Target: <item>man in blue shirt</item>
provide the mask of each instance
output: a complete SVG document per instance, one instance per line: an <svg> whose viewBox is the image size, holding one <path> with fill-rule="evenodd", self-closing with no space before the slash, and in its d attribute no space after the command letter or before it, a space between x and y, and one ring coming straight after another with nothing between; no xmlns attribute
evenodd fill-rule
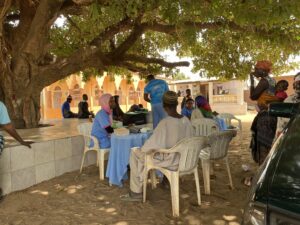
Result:
<svg viewBox="0 0 300 225"><path fill-rule="evenodd" d="M62 108L62 112L63 118L77 118L78 116L77 114L73 113L70 109L70 104L72 101L72 97L70 94L67 98L67 100L63 103Z"/></svg>
<svg viewBox="0 0 300 225"><path fill-rule="evenodd" d="M24 141L19 135L12 124L8 114L6 106L0 101L0 127L2 128L16 140L22 145L27 146L25 147L31 148L31 144L34 142L28 141ZM2 189L0 187L0 202L3 198L2 193ZM0 150L0 154L1 156L2 148L5 146L2 146ZM1 132L0 131L0 136L2 136ZM2 143L3 145L5 144L3 143Z"/></svg>
<svg viewBox="0 0 300 225"><path fill-rule="evenodd" d="M153 129L155 129L155 128L160 121L161 120L166 117L166 114L163 108L162 102L162 98L164 93L169 90L168 84L164 80L156 79L155 79L154 75L148 75L147 78L148 84L145 86L144 91L144 100L151 103L152 112L153 124Z"/></svg>

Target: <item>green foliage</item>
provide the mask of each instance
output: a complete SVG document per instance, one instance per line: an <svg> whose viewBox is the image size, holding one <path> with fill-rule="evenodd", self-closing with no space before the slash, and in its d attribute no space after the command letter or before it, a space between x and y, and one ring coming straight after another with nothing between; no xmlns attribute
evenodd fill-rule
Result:
<svg viewBox="0 0 300 225"><path fill-rule="evenodd" d="M172 77L173 77L173 80L183 80L187 79L187 78L184 73L180 72L175 73Z"/></svg>
<svg viewBox="0 0 300 225"><path fill-rule="evenodd" d="M83 9L81 15L69 15L62 27L52 26L50 38L53 46L52 53L61 57L67 57L78 49L88 45L98 35L112 25L117 23L125 18L129 18L133 21L150 24L155 22L166 25L174 25L176 29L173 35L148 30L129 48L128 53L146 57L162 58L159 53L167 49L176 50L178 56L191 57L194 64L193 72L205 71L208 77L217 77L225 79L237 78L242 79L246 78L257 60L268 59L274 63L273 73L276 74L299 65L288 61L298 54L300 49L300 23L299 19L300 11L300 0L283 1L265 0L214 0L210 1L188 0L151 0L147 1L137 0L111 0L104 4L96 1L91 5ZM182 78L182 74L178 74L176 70L165 68L157 64L145 64L135 62L131 65L142 69L142 75L148 73L160 73L173 74L178 79ZM110 73L130 76L130 71L121 64L104 68ZM117 48L130 35L131 29L119 33L110 38ZM88 68L82 72L86 79L91 75L101 75L103 71ZM112 49L111 43L107 41L101 44L101 51L107 55ZM199 29L196 23L216 23L220 23L205 29ZM193 23L196 26L186 26L186 22Z"/></svg>

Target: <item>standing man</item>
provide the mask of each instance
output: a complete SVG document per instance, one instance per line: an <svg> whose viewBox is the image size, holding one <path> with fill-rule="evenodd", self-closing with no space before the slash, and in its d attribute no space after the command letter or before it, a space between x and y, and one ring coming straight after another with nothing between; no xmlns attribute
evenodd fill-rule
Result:
<svg viewBox="0 0 300 225"><path fill-rule="evenodd" d="M183 99L181 103L181 109L183 109L185 107L187 99L192 99L191 93L191 89L186 89L186 95Z"/></svg>
<svg viewBox="0 0 300 225"><path fill-rule="evenodd" d="M73 96L69 95L64 103L63 102L62 108L62 112L63 118L77 118L78 116L77 114L73 113L70 109L70 104L72 101L72 97Z"/></svg>
<svg viewBox="0 0 300 225"><path fill-rule="evenodd" d="M0 101L0 127L6 131L9 134L22 145L27 146L25 147L31 148L31 146L30 146L33 142L28 141L24 141L19 135L12 124L11 123L7 110L6 106ZM4 141L0 131L0 141L1 139L0 148L0 156L4 146ZM2 193L2 189L0 187L0 202L3 198Z"/></svg>
<svg viewBox="0 0 300 225"><path fill-rule="evenodd" d="M156 79L155 78L153 74L147 76L146 81L148 82L144 89L144 100L151 103L152 112L153 124L153 129L156 129L155 128L160 121L161 120L166 117L166 114L163 108L162 102L162 98L165 92L169 90L168 84L164 80Z"/></svg>

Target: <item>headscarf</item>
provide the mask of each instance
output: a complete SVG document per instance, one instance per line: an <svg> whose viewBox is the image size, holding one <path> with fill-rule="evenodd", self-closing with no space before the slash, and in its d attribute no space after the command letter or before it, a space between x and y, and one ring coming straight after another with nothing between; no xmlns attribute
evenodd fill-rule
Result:
<svg viewBox="0 0 300 225"><path fill-rule="evenodd" d="M197 107L202 113L205 118L212 118L213 116L211 108L207 100L204 96L203 96L200 95L195 98L195 103Z"/></svg>
<svg viewBox="0 0 300 225"><path fill-rule="evenodd" d="M101 108L105 110L109 115L110 113L111 115L112 111L110 107L109 104L110 98L113 96L110 94L104 94L100 97L99 101Z"/></svg>
<svg viewBox="0 0 300 225"><path fill-rule="evenodd" d="M169 105L178 105L178 96L176 92L172 91L168 91L164 93L163 98L163 103Z"/></svg>
<svg viewBox="0 0 300 225"><path fill-rule="evenodd" d="M264 70L269 73L271 71L272 63L270 61L266 60L261 60L263 61L257 61L256 66L255 64L255 68Z"/></svg>
<svg viewBox="0 0 300 225"><path fill-rule="evenodd" d="M101 108L102 109L108 113L109 115L110 124L112 124L113 120L112 115L112 110L109 105L110 98L113 96L110 94L103 94L99 99L99 101Z"/></svg>

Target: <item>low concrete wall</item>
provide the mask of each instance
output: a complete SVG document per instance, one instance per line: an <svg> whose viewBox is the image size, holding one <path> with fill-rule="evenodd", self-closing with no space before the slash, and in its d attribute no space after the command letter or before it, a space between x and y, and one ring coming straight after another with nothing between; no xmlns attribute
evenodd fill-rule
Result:
<svg viewBox="0 0 300 225"><path fill-rule="evenodd" d="M22 146L14 146L5 148L0 158L0 187L3 189L4 195L15 191L22 190L31 186L58 176L68 172L79 170L83 153L84 144L82 136L75 136L41 142L32 144L32 149ZM91 165L96 163L96 153L89 153L85 161L85 166Z"/></svg>
<svg viewBox="0 0 300 225"><path fill-rule="evenodd" d="M212 104L211 106L212 110L217 112L220 113L230 113L234 115L243 115L247 114L247 103L245 103L242 105L235 104L231 103L219 103L217 104Z"/></svg>

